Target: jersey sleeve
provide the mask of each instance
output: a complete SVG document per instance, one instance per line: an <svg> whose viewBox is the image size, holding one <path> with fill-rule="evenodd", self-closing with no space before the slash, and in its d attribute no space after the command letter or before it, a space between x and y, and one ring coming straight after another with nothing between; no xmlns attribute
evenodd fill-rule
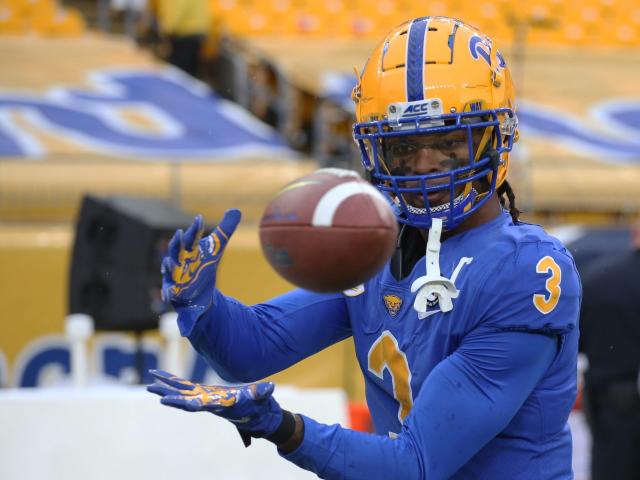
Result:
<svg viewBox="0 0 640 480"><path fill-rule="evenodd" d="M518 331L551 335L559 335L566 334L577 327L579 315L581 296L580 280L573 259L564 248L550 241L537 239L520 243L515 250L497 260L494 266L480 285L475 303L476 310L474 327L489 328L495 331Z"/></svg>
<svg viewBox="0 0 640 480"><path fill-rule="evenodd" d="M352 431L336 425L324 425L304 417L305 432L302 444L293 452L283 456L301 467L314 472L321 478L354 480L358 479L379 480L394 478L436 480L448 479L488 442L504 429L522 405L553 360L557 344L552 337L518 332L475 332L466 337L456 352L440 363L427 378L397 438Z"/></svg>
<svg viewBox="0 0 640 480"><path fill-rule="evenodd" d="M247 306L230 297L225 296L216 289L211 307L195 323L184 329L191 344L225 380L235 382L253 382L278 372L319 351L352 335L345 297L341 294L320 294L302 290L295 290L264 303L251 306Z"/></svg>

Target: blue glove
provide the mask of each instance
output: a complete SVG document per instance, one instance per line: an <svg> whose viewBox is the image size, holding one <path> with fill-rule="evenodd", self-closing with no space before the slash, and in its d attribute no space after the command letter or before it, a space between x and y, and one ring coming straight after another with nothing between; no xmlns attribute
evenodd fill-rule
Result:
<svg viewBox="0 0 640 480"><path fill-rule="evenodd" d="M184 233L180 229L175 233L168 246L168 256L164 257L162 264L163 283L162 288L162 298L165 302L170 301L180 316L180 323L181 331L188 330L211 304L215 287L217 266L229 239L235 230L241 218L241 212L235 208L226 211L220 224L208 235L203 237L204 226L202 216L196 216L193 223Z"/></svg>
<svg viewBox="0 0 640 480"><path fill-rule="evenodd" d="M197 384L180 378L161 370L149 370L157 381L147 387L148 391L160 395L162 404L170 406L191 412L206 411L227 419L236 425L247 447L250 443L250 437L260 438L272 436L279 428L283 421L283 411L272 395L275 385L271 382L263 382L240 386L213 386Z"/></svg>

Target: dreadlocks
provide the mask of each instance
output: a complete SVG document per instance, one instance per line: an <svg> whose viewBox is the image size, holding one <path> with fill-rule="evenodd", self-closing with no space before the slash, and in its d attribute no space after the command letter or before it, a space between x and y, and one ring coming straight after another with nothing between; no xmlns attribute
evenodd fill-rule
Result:
<svg viewBox="0 0 640 480"><path fill-rule="evenodd" d="M508 199L508 207L514 223L518 221L519 215L522 212L516 207L515 200L515 195L512 188L506 179L503 182L497 190L497 192L500 202L503 207L507 207L505 206ZM506 199L504 198L506 193Z"/></svg>

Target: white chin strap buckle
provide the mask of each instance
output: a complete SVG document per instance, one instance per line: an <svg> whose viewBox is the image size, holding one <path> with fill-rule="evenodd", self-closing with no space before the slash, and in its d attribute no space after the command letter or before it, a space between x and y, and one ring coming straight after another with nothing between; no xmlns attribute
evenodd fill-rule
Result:
<svg viewBox="0 0 640 480"><path fill-rule="evenodd" d="M442 219L438 218L433 218L431 227L429 231L428 239L426 249L426 275L419 278L414 281L411 287L411 293L417 292L414 303L414 309L421 314L427 311L428 303L434 304L437 298L440 310L446 312L453 310L453 299L458 297L459 292L454 283L455 279L449 279L441 276L439 261L439 256L441 244L440 239L442 231Z"/></svg>

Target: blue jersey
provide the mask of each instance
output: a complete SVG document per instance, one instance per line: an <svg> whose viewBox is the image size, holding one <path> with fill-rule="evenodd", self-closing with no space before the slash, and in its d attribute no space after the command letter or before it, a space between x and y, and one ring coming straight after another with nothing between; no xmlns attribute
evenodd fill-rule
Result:
<svg viewBox="0 0 640 480"><path fill-rule="evenodd" d="M572 259L562 245L537 226L513 222L506 212L491 222L443 240L440 255L441 275L451 279L459 292L450 311L443 312L436 298L428 300L426 313L414 310L411 284L426 273L425 259L418 261L409 276L397 281L388 267L363 285L341 294L323 295L298 290L261 305L247 307L215 291L211 309L195 324L180 322L182 332L224 378L251 382L282 369L352 334L357 357L365 379L367 399L377 435L355 432L336 426L325 426L305 417L305 437L301 446L285 458L326 478L418 478L571 479L571 436L566 423L576 393L577 322L581 293L579 279Z"/></svg>

